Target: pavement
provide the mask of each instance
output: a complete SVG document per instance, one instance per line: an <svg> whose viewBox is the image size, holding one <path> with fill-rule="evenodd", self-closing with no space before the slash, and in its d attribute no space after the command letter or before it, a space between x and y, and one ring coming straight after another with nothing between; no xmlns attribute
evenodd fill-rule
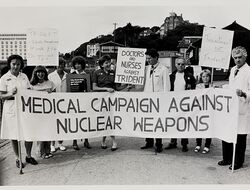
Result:
<svg viewBox="0 0 250 190"><path fill-rule="evenodd" d="M6 143L0 149L0 183L2 187L13 186L26 186L37 187L40 185L64 185L68 185L73 186L78 185L91 186L110 185L114 187L113 185L140 185L146 186L151 185L220 185L246 185L250 185L250 137L248 137L245 161L243 168L233 172L226 166L222 167L217 165L217 162L222 159L221 140L217 139L212 139L211 151L207 154L195 153L193 150L195 146L195 139L189 139L189 151L184 154L181 150L180 142L178 139L178 149L165 150L161 153L155 154L154 149L141 150L140 146L144 145L144 139L140 138L122 137L117 137L119 149L113 152L110 150L111 142L110 138L107 138L109 148L104 150L100 148L101 138L97 138L89 139L92 149L87 149L83 147L83 143L78 139L78 143L81 149L78 151L72 150L72 141L65 141L64 144L68 148L64 152L59 150L54 153L54 157L47 159L39 158L36 153L37 149L36 143L33 144L32 154L37 160L39 164L35 166L25 163L24 174L21 175L15 165L15 157L10 143ZM22 160L25 158L24 148L22 142ZM169 141L169 139L163 139L164 147Z"/></svg>

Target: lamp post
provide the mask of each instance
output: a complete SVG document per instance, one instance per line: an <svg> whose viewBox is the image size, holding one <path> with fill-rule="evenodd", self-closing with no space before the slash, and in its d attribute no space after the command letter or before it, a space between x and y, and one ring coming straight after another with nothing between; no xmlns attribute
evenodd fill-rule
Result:
<svg viewBox="0 0 250 190"><path fill-rule="evenodd" d="M116 27L118 23L113 23L114 27L114 43L115 41L115 33Z"/></svg>

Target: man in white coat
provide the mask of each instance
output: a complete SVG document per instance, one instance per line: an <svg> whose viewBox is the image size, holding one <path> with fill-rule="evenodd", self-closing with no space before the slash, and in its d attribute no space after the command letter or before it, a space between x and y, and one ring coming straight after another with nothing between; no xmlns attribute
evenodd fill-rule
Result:
<svg viewBox="0 0 250 190"><path fill-rule="evenodd" d="M248 106L250 98L250 68L246 62L247 54L247 50L243 47L239 46L232 50L232 56L236 65L231 70L229 78L229 88L235 90L237 95L239 98L239 112L238 127L238 131L235 156L234 171L242 167L244 162L245 154L246 147L247 135L250 131L250 128L248 122L248 118L250 111ZM227 165L231 165L229 168L231 171L232 167L233 144L222 141L223 160L219 161L217 165L223 166Z"/></svg>
<svg viewBox="0 0 250 190"><path fill-rule="evenodd" d="M146 67L144 92L165 92L170 91L170 86L169 69L164 66L160 64L159 64L158 60L159 56L158 52L154 49L152 49L146 52L146 53L149 65L147 66ZM141 149L145 149L148 148L153 147L154 142L154 138L146 138L146 142L145 146L141 147ZM155 148L156 146L155 151L158 152L162 152L162 139L158 138L156 139Z"/></svg>

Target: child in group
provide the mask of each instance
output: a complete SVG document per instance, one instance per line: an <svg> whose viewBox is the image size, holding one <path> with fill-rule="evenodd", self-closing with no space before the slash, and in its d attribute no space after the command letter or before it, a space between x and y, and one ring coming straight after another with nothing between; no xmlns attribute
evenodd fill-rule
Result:
<svg viewBox="0 0 250 190"><path fill-rule="evenodd" d="M200 79L201 83L196 85L196 89L201 89L208 88L212 87L211 80L211 74L210 70L206 69L202 71L200 75ZM213 139L209 138L206 138L205 142L205 146L202 152L204 154L208 153L210 150L211 140ZM196 140L196 144L197 142L195 149L193 150L197 153L199 152L201 148L202 140L201 138L197 138Z"/></svg>

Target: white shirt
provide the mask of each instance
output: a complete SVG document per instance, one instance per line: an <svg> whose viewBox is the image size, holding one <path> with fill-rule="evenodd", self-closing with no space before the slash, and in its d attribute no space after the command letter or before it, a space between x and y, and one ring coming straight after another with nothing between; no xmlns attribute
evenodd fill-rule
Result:
<svg viewBox="0 0 250 190"><path fill-rule="evenodd" d="M66 92L66 77L67 73L65 71L63 76L62 79L60 77L58 73L57 74L57 70L56 70L48 75L48 79L53 82L55 86L56 92Z"/></svg>
<svg viewBox="0 0 250 190"><path fill-rule="evenodd" d="M15 76L9 71L1 77L0 82L0 91L7 92L9 92L16 87L18 91L18 89L26 89L31 88L31 86L29 82L28 78L25 74L20 72L18 75L19 76Z"/></svg>
<svg viewBox="0 0 250 190"><path fill-rule="evenodd" d="M235 65L231 70L229 78L229 83L228 87L234 91L236 92L236 89L239 89L246 93L247 97L246 99L243 97L239 97L239 110L238 129L238 134L249 134L250 132L250 124L249 126L250 118L250 108L249 104L250 96L250 68L246 62L241 68L240 67L238 73L235 77L234 75L235 71L237 68Z"/></svg>
<svg viewBox="0 0 250 190"><path fill-rule="evenodd" d="M165 92L170 91L170 81L169 72L168 68L158 63L154 66L154 68L153 72L150 76L151 65L146 66L145 82L144 91L147 92Z"/></svg>
<svg viewBox="0 0 250 190"><path fill-rule="evenodd" d="M181 91L185 90L185 83L184 76L184 72L180 73L178 72L177 71L175 80L174 85L174 91Z"/></svg>

